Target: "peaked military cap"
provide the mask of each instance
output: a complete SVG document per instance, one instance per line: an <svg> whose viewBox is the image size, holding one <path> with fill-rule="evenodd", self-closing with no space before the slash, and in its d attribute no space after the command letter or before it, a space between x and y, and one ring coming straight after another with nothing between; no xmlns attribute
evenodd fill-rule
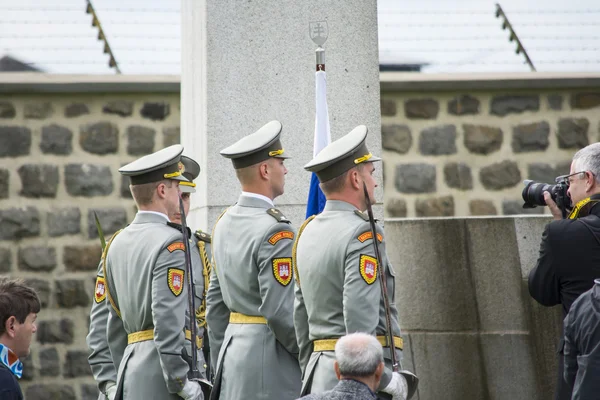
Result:
<svg viewBox="0 0 600 400"><path fill-rule="evenodd" d="M224 157L232 159L233 165L235 169L239 169L247 167L268 159L272 157L285 159L290 158L283 155L284 151L280 139L282 124L278 121L271 121L262 127L257 131L241 139L232 145L222 150L220 154Z"/></svg>
<svg viewBox="0 0 600 400"><path fill-rule="evenodd" d="M182 193L196 193L196 188L195 190L196 185L193 181L199 176L201 169L199 164L194 160L188 156L182 155L180 160L183 165L182 175L190 182L180 182L180 189Z"/></svg>
<svg viewBox="0 0 600 400"><path fill-rule="evenodd" d="M188 181L182 174L183 165L180 161L183 150L183 146L176 144L140 158L120 168L119 171L122 175L129 176L131 181L131 185L137 185L169 179L187 182Z"/></svg>
<svg viewBox="0 0 600 400"><path fill-rule="evenodd" d="M316 157L304 166L305 170L315 172L320 182L325 182L341 175L355 166L362 163L379 161L382 159L372 155L369 151L366 145L366 138L368 130L365 125L359 125L350 132L341 138L331 143L320 151Z"/></svg>

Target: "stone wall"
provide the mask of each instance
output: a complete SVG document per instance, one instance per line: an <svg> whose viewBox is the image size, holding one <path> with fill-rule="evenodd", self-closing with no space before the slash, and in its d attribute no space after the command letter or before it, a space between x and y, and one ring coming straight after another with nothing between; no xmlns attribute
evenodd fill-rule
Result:
<svg viewBox="0 0 600 400"><path fill-rule="evenodd" d="M135 208L128 189L128 182L122 179L117 169L138 157L179 141L179 92L162 94L141 93L87 94L0 94L0 273L24 278L38 290L43 304L30 357L26 360L22 384L27 400L55 398L92 400L97 398L97 391L87 361L88 351L85 341L97 267L101 251L93 213L98 216L107 235L128 224L135 214Z"/></svg>
<svg viewBox="0 0 600 400"><path fill-rule="evenodd" d="M571 159L576 150L599 140L600 104L600 84L583 89L559 89L560 82L548 82L545 87L532 89L499 89L501 82L492 90L458 88L442 90L432 81L418 92L413 89L399 90L382 85L381 103L382 123L382 145L384 150L385 206L387 217L419 217L541 213L548 212L546 207L526 210L522 209L523 180L528 179L553 184L555 176L569 173Z"/></svg>

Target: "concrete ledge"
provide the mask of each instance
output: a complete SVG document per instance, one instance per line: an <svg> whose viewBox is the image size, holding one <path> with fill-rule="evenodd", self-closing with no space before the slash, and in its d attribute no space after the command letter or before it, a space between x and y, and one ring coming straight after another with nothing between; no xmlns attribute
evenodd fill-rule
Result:
<svg viewBox="0 0 600 400"><path fill-rule="evenodd" d="M450 91L459 90L463 91L472 90L517 90L550 89L554 90L563 89L576 89L600 87L600 73L590 73L586 72L578 73L534 72L518 73L501 73L433 74L402 72L380 72L380 87L382 92L399 91Z"/></svg>
<svg viewBox="0 0 600 400"><path fill-rule="evenodd" d="M0 93L79 93L178 93L180 89L180 76L174 75L65 75L38 73L19 73L0 73Z"/></svg>

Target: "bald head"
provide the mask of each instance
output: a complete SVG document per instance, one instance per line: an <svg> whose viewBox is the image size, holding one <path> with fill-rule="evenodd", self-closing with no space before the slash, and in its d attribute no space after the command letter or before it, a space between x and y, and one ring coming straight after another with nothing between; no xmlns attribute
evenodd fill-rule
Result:
<svg viewBox="0 0 600 400"><path fill-rule="evenodd" d="M379 366L383 361L383 350L381 345L373 335L362 333L353 333L340 338L337 342L335 348L335 354L340 374L346 377L367 377L375 374Z"/></svg>

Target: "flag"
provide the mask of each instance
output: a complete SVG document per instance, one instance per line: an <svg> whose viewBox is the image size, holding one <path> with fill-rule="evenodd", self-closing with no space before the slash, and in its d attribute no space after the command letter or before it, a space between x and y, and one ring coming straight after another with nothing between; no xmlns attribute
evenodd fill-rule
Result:
<svg viewBox="0 0 600 400"><path fill-rule="evenodd" d="M313 152L313 158L331 142L330 129L327 104L326 95L326 74L323 68L316 71L316 113ZM321 212L325 205L325 197L319 186L319 181L315 173L312 173L306 211L306 218Z"/></svg>

